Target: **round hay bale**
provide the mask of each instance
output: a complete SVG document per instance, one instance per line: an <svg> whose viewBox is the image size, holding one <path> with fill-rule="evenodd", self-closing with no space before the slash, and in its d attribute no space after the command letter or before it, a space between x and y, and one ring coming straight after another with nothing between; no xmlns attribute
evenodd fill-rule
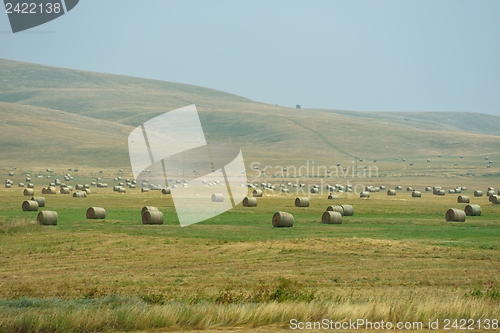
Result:
<svg viewBox="0 0 500 333"><path fill-rule="evenodd" d="M444 196L446 193L444 190L440 189L437 190L436 191L435 189L434 194L440 196Z"/></svg>
<svg viewBox="0 0 500 333"><path fill-rule="evenodd" d="M478 190L474 191L474 196L477 197L481 197L483 196L483 192L481 190Z"/></svg>
<svg viewBox="0 0 500 333"><path fill-rule="evenodd" d="M272 222L273 227L293 227L294 219L293 215L289 213L285 212L277 212L273 215Z"/></svg>
<svg viewBox="0 0 500 333"><path fill-rule="evenodd" d="M331 211L340 213L343 217L344 214L344 210L342 206L338 205L332 205L327 207L326 211Z"/></svg>
<svg viewBox="0 0 500 333"><path fill-rule="evenodd" d="M91 190L89 188L85 188L84 191L86 194L92 194Z"/></svg>
<svg viewBox="0 0 500 333"><path fill-rule="evenodd" d="M254 197L245 197L243 201L243 206L246 207L256 207L257 205L257 199Z"/></svg>
<svg viewBox="0 0 500 333"><path fill-rule="evenodd" d="M370 192L364 191L360 193L360 198L370 198Z"/></svg>
<svg viewBox="0 0 500 333"><path fill-rule="evenodd" d="M123 188L121 186L117 185L113 187L113 191L118 192L120 188Z"/></svg>
<svg viewBox="0 0 500 333"><path fill-rule="evenodd" d="M26 186L29 188L33 189L35 187L34 184L30 183Z"/></svg>
<svg viewBox="0 0 500 333"><path fill-rule="evenodd" d="M310 192L312 193L310 194L317 194L319 191L319 189L315 187L312 187Z"/></svg>
<svg viewBox="0 0 500 333"><path fill-rule="evenodd" d="M303 197L297 197L295 200L295 207L308 207L310 206L310 202L309 198Z"/></svg>
<svg viewBox="0 0 500 333"><path fill-rule="evenodd" d="M420 191L415 191L415 189L412 193L412 197L415 198L421 198L422 195Z"/></svg>
<svg viewBox="0 0 500 333"><path fill-rule="evenodd" d="M144 206L141 211L141 215L142 215L147 211L158 211L158 208L153 206Z"/></svg>
<svg viewBox="0 0 500 333"><path fill-rule="evenodd" d="M402 190L402 186L397 186L396 185L395 190Z"/></svg>
<svg viewBox="0 0 500 333"><path fill-rule="evenodd" d="M78 192L73 193L73 197L76 198L86 198L87 195L86 192L82 191L78 191Z"/></svg>
<svg viewBox="0 0 500 333"><path fill-rule="evenodd" d="M331 200L338 200L339 198L339 197L335 195L329 194L328 199Z"/></svg>
<svg viewBox="0 0 500 333"><path fill-rule="evenodd" d="M164 223L164 216L162 212L157 210L146 210L142 216L142 223L145 225L160 225Z"/></svg>
<svg viewBox="0 0 500 333"><path fill-rule="evenodd" d="M86 218L89 219L105 219L106 215L106 212L104 208L100 207L90 207L86 212Z"/></svg>
<svg viewBox="0 0 500 333"><path fill-rule="evenodd" d="M121 193L126 193L126 189L124 187L120 187L120 189L116 192Z"/></svg>
<svg viewBox="0 0 500 333"><path fill-rule="evenodd" d="M224 200L224 195L221 193L214 193L213 195L212 193L211 200L213 202L223 202Z"/></svg>
<svg viewBox="0 0 500 333"><path fill-rule="evenodd" d="M334 211L327 211L323 213L322 218L322 223L325 224L342 224L342 214L338 212Z"/></svg>
<svg viewBox="0 0 500 333"><path fill-rule="evenodd" d="M459 187L455 189L455 193L461 193L462 191L460 187Z"/></svg>
<svg viewBox="0 0 500 333"><path fill-rule="evenodd" d="M77 184L75 187L76 190L83 190L84 189L84 185L81 184Z"/></svg>
<svg viewBox="0 0 500 333"><path fill-rule="evenodd" d="M27 200L22 203L22 210L25 211L37 211L39 207L38 202L33 200Z"/></svg>
<svg viewBox="0 0 500 333"><path fill-rule="evenodd" d="M23 194L25 196L33 196L34 194L34 189L30 188L26 188L28 189L24 189Z"/></svg>
<svg viewBox="0 0 500 333"><path fill-rule="evenodd" d="M340 206L343 208L343 216L352 216L354 215L354 211L353 206L345 204Z"/></svg>
<svg viewBox="0 0 500 333"><path fill-rule="evenodd" d="M380 186L379 189L382 190L386 190L386 186Z"/></svg>
<svg viewBox="0 0 500 333"><path fill-rule="evenodd" d="M464 211L465 211L466 216L480 216L482 212L480 205L474 204L470 204L466 206Z"/></svg>
<svg viewBox="0 0 500 333"><path fill-rule="evenodd" d="M46 202L44 197L37 197L33 196L31 199L32 201L36 201L37 202L39 207L45 207L45 204Z"/></svg>
<svg viewBox="0 0 500 333"><path fill-rule="evenodd" d="M46 188L42 188L42 194L47 194L47 192Z"/></svg>
<svg viewBox="0 0 500 333"><path fill-rule="evenodd" d="M413 191L413 188L412 187L408 187L407 186L406 191L409 192Z"/></svg>
<svg viewBox="0 0 500 333"><path fill-rule="evenodd" d="M454 189L450 189L449 188L448 193L453 194L455 193L455 190Z"/></svg>
<svg viewBox="0 0 500 333"><path fill-rule="evenodd" d="M432 191L432 187L429 186L425 188L425 191L429 192Z"/></svg>
<svg viewBox="0 0 500 333"><path fill-rule="evenodd" d="M58 220L58 216L57 212L53 211L42 211L38 213L37 220L39 224L44 225L57 225Z"/></svg>
<svg viewBox="0 0 500 333"><path fill-rule="evenodd" d="M388 196L396 196L397 193L396 190L388 190L387 193Z"/></svg>
<svg viewBox="0 0 500 333"><path fill-rule="evenodd" d="M500 204L500 196L496 195L493 195L489 197L489 201L493 204Z"/></svg>
<svg viewBox="0 0 500 333"><path fill-rule="evenodd" d="M48 187L46 190L46 194L56 194L57 192L56 187L52 186Z"/></svg>
<svg viewBox="0 0 500 333"><path fill-rule="evenodd" d="M458 196L457 201L457 203L470 203L470 197L468 196L460 195L462 196Z"/></svg>
<svg viewBox="0 0 500 333"><path fill-rule="evenodd" d="M489 188L486 190L491 191L493 190L494 191L495 190L494 187L490 187L492 186L488 187Z"/></svg>
<svg viewBox="0 0 500 333"><path fill-rule="evenodd" d="M162 190L162 194L171 194L171 190L168 186L167 188L163 188ZM133 186L135 187L135 185L130 185Z"/></svg>
<svg viewBox="0 0 500 333"><path fill-rule="evenodd" d="M5 188L10 188L8 189L12 188L12 184L8 183L6 185L5 183Z"/></svg>
<svg viewBox="0 0 500 333"><path fill-rule="evenodd" d="M19 183L18 185L19 187L23 187L26 185L23 183Z"/></svg>
<svg viewBox="0 0 500 333"><path fill-rule="evenodd" d="M486 195L489 197L493 195L495 195L495 191L494 190L491 190L487 191Z"/></svg>
<svg viewBox="0 0 500 333"><path fill-rule="evenodd" d="M70 194L70 189L66 187L62 188L60 188L60 194Z"/></svg>
<svg viewBox="0 0 500 333"><path fill-rule="evenodd" d="M451 222L465 222L466 218L466 214L465 211L458 209L450 208L446 213L446 221Z"/></svg>
<svg viewBox="0 0 500 333"><path fill-rule="evenodd" d="M284 188L280 191L283 193L289 193L289 189L285 188Z"/></svg>
<svg viewBox="0 0 500 333"><path fill-rule="evenodd" d="M149 192L149 188L142 187L141 190L141 192Z"/></svg>
<svg viewBox="0 0 500 333"><path fill-rule="evenodd" d="M257 189L252 192L253 197L262 197L263 195L263 191L261 190L257 190Z"/></svg>

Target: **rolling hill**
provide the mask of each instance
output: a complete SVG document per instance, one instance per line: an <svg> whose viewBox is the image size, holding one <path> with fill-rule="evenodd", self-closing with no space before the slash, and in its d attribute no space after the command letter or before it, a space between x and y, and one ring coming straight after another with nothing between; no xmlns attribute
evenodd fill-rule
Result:
<svg viewBox="0 0 500 333"><path fill-rule="evenodd" d="M208 142L227 141L239 144L243 151L247 165L255 161L277 165L297 164L309 160L330 165L335 161L351 161L354 157L370 159L391 160L396 156L434 156L439 154L453 156L497 156L500 145L500 117L487 114L455 112L438 113L392 112L363 112L316 109L296 109L261 103L231 94L197 86L122 76L65 69L0 59L0 141L2 145L1 167L16 165L77 165L93 167L129 167L127 136L133 128L162 113L191 104L196 104Z"/></svg>

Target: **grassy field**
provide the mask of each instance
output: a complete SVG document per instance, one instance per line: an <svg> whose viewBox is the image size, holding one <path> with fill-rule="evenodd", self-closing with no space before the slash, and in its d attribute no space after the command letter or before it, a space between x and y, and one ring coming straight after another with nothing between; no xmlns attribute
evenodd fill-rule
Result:
<svg viewBox="0 0 500 333"><path fill-rule="evenodd" d="M205 332L290 332L290 321L313 322L329 319L338 322L360 319L379 321L422 323L422 331L445 331L445 320L473 319L476 331L491 331L478 323L500 318L500 205L491 205L486 197L472 198L473 191L500 186L500 117L475 113L374 113L313 109L298 109L261 103L211 89L175 83L49 67L0 59L0 106L2 158L0 162L0 178L13 180L13 189L0 188L0 332L146 332L199 330ZM266 195L254 209L239 206L212 219L181 229L171 197L155 191L145 193L127 188L127 194L113 193L114 177L132 178L126 138L133 128L160 114L192 104L197 106L207 142L233 142L241 147L250 182L269 182L277 186L286 182L325 185L352 183L358 191L366 186L410 186L423 192L423 198L412 198L410 192L400 191L392 198L383 191L366 200L344 193L337 201L327 200L327 192L312 197L310 208L294 208L295 194ZM101 176L110 189L92 188L93 195L80 199L65 195L46 195L47 209L59 212L58 226L41 226L35 223L37 212L22 212L23 189L16 186L30 173L37 195L53 178L61 178L67 171L75 176L70 185L89 183ZM462 192L482 207L482 216L468 217L466 223L448 223L443 216L448 208L464 208L465 204L457 204L457 194L438 197L424 191L425 186L442 186L445 190L465 185L469 190ZM344 218L342 225L324 225L319 222L328 204L352 204L355 216ZM158 206L165 216L164 226L142 226L140 212L144 205ZM295 216L294 228L272 228L271 217L277 211L288 211ZM85 213L90 206L104 207L108 213L105 220L86 220ZM439 320L439 330L434 330L429 321Z"/></svg>
<svg viewBox="0 0 500 333"><path fill-rule="evenodd" d="M385 192L375 193L367 201L345 193L336 201L328 200L325 195L311 196L311 208L294 208L295 195L274 195L261 198L257 208L238 207L212 219L184 228L179 226L171 198L156 191L145 193L133 189L121 196L110 189L92 189L94 193L83 199L73 198L69 195L46 195L47 209L59 212L59 223L54 228L35 224L37 212L21 212L22 189L0 189L0 332L58 332L180 330L220 330L237 328L250 331L281 331L289 328L289 320L316 321L326 318L336 321L364 318L374 321L406 321L427 323L431 320L471 318L476 319L498 318L500 302L499 258L500 250L500 205L491 205L485 197L471 199L482 206L483 214L478 217L469 217L465 223L447 223L443 215L448 208L463 208L465 204L456 204L456 194L440 197L424 192L422 198L411 198L411 192L401 191L394 197L388 197ZM319 223L326 206L337 203L354 205L355 215L343 219L342 225L324 225ZM165 224L160 226L141 225L140 210L145 205L157 206L165 215ZM278 210L290 212L295 216L294 228L272 228L271 215ZM106 207L106 220L85 220L85 211L90 206ZM462 182L470 188L463 195L472 195L474 184ZM90 179L76 178L71 183L90 182ZM36 187L38 193L47 180L40 180ZM308 178L307 183L318 182Z"/></svg>

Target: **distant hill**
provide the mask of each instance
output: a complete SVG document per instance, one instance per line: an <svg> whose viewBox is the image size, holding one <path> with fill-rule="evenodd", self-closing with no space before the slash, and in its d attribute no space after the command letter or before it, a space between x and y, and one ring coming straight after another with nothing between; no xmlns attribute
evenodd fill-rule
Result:
<svg viewBox="0 0 500 333"><path fill-rule="evenodd" d="M208 141L231 141L242 147L247 164L257 161L274 165L283 165L313 160L319 163L332 163L336 161L351 161L354 157L370 159L391 159L395 156L474 155L496 155L500 144L500 117L475 113L449 112L444 113L414 112L361 112L334 110L288 108L256 102L239 96L203 87L123 76L64 69L0 59L0 111L2 155L1 165L27 164L85 165L99 167L129 167L127 137L132 129L159 114L191 104L196 104Z"/></svg>

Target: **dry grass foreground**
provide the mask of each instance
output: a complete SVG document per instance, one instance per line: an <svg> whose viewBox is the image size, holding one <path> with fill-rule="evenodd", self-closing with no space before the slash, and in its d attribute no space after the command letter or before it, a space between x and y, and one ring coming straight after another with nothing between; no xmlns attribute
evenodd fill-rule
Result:
<svg viewBox="0 0 500 333"><path fill-rule="evenodd" d="M9 301L0 301L0 332L59 332L72 331L143 330L167 327L181 329L213 329L221 327L255 327L272 325L285 329L292 318L305 321L313 321L325 318L339 321L366 317L373 321L423 321L447 318L495 318L499 312L499 250L476 250L437 246L415 241L398 241L346 238L327 238L245 242L229 242L195 239L176 239L91 232L81 233L40 231L40 226L20 221L10 226L18 231L2 238L0 268L0 297ZM33 240L33 234L40 232L43 236Z"/></svg>

